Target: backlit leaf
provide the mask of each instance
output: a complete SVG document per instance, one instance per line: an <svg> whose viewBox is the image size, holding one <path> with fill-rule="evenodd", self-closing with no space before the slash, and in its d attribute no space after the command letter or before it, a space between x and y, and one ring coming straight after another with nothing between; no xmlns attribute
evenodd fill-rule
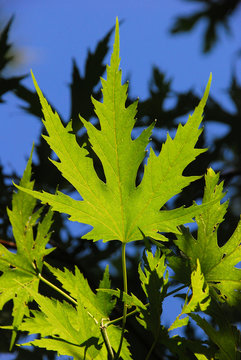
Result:
<svg viewBox="0 0 241 360"><path fill-rule="evenodd" d="M187 283L198 259L200 263L203 275L209 287L210 294L221 302L226 302L230 305L239 305L241 298L241 270L236 266L241 260L241 221L239 221L236 229L230 239L221 248L218 244L218 236L217 238L219 224L223 221L227 208L228 202L220 202L224 196L223 191L223 183L218 184L219 175L209 168L206 177L206 186L203 199L203 203L207 203L211 200L217 200L211 206L195 218L198 225L197 239L194 238L187 229L183 229L183 234L177 236L176 244L185 256L181 259L175 259L171 264L176 273L175 277L181 281Z"/></svg>
<svg viewBox="0 0 241 360"><path fill-rule="evenodd" d="M143 309L140 308L141 311L138 320L143 327L152 332L156 339L160 335L161 321L160 317L162 313L162 303L165 297L167 289L168 283L168 274L166 269L165 260L165 256L161 254L159 249L157 247L156 253L153 255L151 251L147 250L146 251L143 256L144 260L144 267L143 271L140 265L139 268L139 275L141 282L141 286L146 295L149 306Z"/></svg>
<svg viewBox="0 0 241 360"><path fill-rule="evenodd" d="M80 116L80 120L87 130L92 148L102 164L106 181L105 183L98 177L91 158L86 148L79 146L73 133L71 121L65 128L57 113L53 112L34 79L35 86L39 96L44 116L43 122L49 135L44 137L60 161L52 161L62 174L75 188L81 197L80 201L58 191L55 195L44 192L38 192L31 189L21 189L53 207L56 211L68 213L70 220L91 225L93 229L85 237L89 239L106 241L119 240L124 243L143 239L143 235L162 240L167 240L161 233L166 232L179 233L177 226L192 221L193 217L201 211L201 207L195 204L188 208L180 208L168 211L160 210L165 203L193 181L199 178L198 176L182 176L183 172L187 165L206 150L194 148L201 131L199 127L209 90L211 79L208 84L202 100L192 115L184 126L179 124L174 140L168 135L160 153L156 155L151 148L149 156L140 185L136 187L137 172L146 154L145 150L148 144L153 125L144 130L136 139L132 139L132 131L136 120L137 102L126 107L127 91L127 84L121 85L121 72L119 68L119 26L117 20L114 46L110 64L107 68L107 80L101 79L102 84L103 102L92 99L93 104L100 123L100 130Z"/></svg>
<svg viewBox="0 0 241 360"><path fill-rule="evenodd" d="M13 319L13 333L10 347L13 346L16 336L16 331L21 323L25 314L29 314L27 304L31 299L30 293L26 290L28 288L37 289L39 282L37 275L42 270L43 258L54 249L45 249L47 243L48 243L50 235L49 230L52 223L52 212L50 209L41 223L38 223L36 236L34 239L33 229L40 215L42 209L35 212L36 200L28 194L19 190L18 192L13 194L12 205L12 210L7 209L8 215L12 226L14 238L16 242L17 252L10 251L0 243L0 270L2 274L0 277L0 311L8 301L13 300L13 309L12 313ZM34 184L31 180L31 166L32 152L20 184L20 185L31 190Z"/></svg>
<svg viewBox="0 0 241 360"><path fill-rule="evenodd" d="M208 307L210 303L209 291L208 287L204 283L204 277L201 271L199 260L197 260L197 269L192 272L191 277L192 296L189 301L187 298L181 312L176 319L172 325L170 326L169 331L187 325L189 320L188 316L184 317L185 318L180 318L182 315L189 314L196 311L205 311Z"/></svg>
<svg viewBox="0 0 241 360"><path fill-rule="evenodd" d="M32 311L32 316L25 319L24 323L20 327L22 331L27 331L31 334L40 334L42 338L20 345L33 345L55 351L60 355L68 355L73 356L75 360L84 359L107 359L107 351L101 333L102 320L107 320L115 304L111 299L111 295L105 294L106 299L109 303L103 302L103 298L99 293L95 294L90 288L87 281L79 271L77 267L74 274L65 268L63 272L48 265L49 269L63 285L64 291L69 293L77 306L75 307L65 301L61 302L54 299L50 299L30 290L29 291L40 306L40 311ZM106 329L113 349L117 352L121 335L121 328L111 325ZM124 338L121 354L125 360L131 360L128 342ZM100 283L100 287L104 285L110 286L108 271L106 269L103 279Z"/></svg>

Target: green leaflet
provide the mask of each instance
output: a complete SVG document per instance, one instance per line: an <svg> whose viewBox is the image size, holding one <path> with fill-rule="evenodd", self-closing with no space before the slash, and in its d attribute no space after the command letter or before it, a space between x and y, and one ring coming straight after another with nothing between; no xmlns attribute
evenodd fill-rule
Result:
<svg viewBox="0 0 241 360"><path fill-rule="evenodd" d="M143 235L162 240L167 239L159 233L166 232L179 233L177 226L191 221L194 216L202 211L202 207L195 204L188 208L180 208L168 211L160 210L166 202L199 177L195 176L186 177L182 174L187 165L206 150L194 148L201 132L200 126L203 111L208 95L211 79L209 81L203 97L193 114L184 126L179 124L175 138L171 139L169 135L158 156L152 149L146 166L141 184L136 188L136 178L138 169L145 156L145 152L153 126L151 126L142 132L137 139L133 140L131 135L135 122L135 117L137 110L137 101L126 108L127 90L127 84L121 85L121 72L119 68L119 27L117 19L114 46L110 64L107 68L107 80L101 79L102 84L103 99L102 103L92 99L100 124L100 131L80 116L80 119L86 128L93 150L100 160L105 173L106 183L100 180L94 168L93 163L86 148L79 146L73 133L71 121L65 128L62 123L57 113L53 112L34 79L35 86L39 96L44 116L43 122L49 135L44 136L51 148L57 155L60 161L52 161L62 174L75 188L83 199L78 201L60 192L53 194L20 188L24 191L45 203L50 204L54 210L69 214L70 220L91 225L93 229L84 237L96 241L100 239L104 241L119 240L124 243L142 239Z"/></svg>
<svg viewBox="0 0 241 360"><path fill-rule="evenodd" d="M154 256L151 251L147 250L143 256L144 262L144 267L143 271L140 265L138 270L142 288L145 293L147 298L149 302L149 306L145 309L141 309L141 312L138 320L141 325L153 333L155 339L159 338L161 325L160 323L160 319L162 312L162 302L165 297L168 285L168 272L166 272L165 257L163 254L162 256L158 247Z"/></svg>
<svg viewBox="0 0 241 360"><path fill-rule="evenodd" d="M208 169L206 177L206 185L203 200L204 204L210 202L210 200L217 200L206 210L195 218L198 225L198 230L197 239L194 238L187 229L183 229L183 234L177 236L176 244L186 257L181 259L175 258L174 260L170 259L170 265L175 271L175 276L180 282L188 283L191 272L195 267L198 258L201 266L202 272L209 287L210 295L222 302L225 301L230 305L238 305L241 299L241 270L235 267L241 260L241 249L240 244L241 226L241 222L239 222L235 231L231 237L223 247L218 246L217 232L219 224L223 221L228 202L220 203L220 201L224 196L223 191L223 182L218 185L219 175L214 173L213 169Z"/></svg>
<svg viewBox="0 0 241 360"><path fill-rule="evenodd" d="M42 210L34 211L36 201L33 197L22 191L13 194L12 205L12 210L7 209L8 214L12 227L17 249L17 254L8 250L0 243L0 270L2 274L0 277L0 311L8 301L13 300L13 309L12 313L13 319L13 333L10 348L13 346L16 336L16 331L21 323L24 315L28 313L27 303L32 299L27 289L29 288L37 290L39 282L37 275L42 270L43 258L54 249L44 249L50 238L49 230L52 223L52 210L48 212L40 224L38 223L35 240L33 234L33 228L36 224ZM21 186L32 190L34 184L31 180L31 167L32 152L20 183Z"/></svg>
<svg viewBox="0 0 241 360"><path fill-rule="evenodd" d="M188 316L180 319L180 317L185 314L189 314L196 311L205 311L208 307L210 303L209 290L208 286L204 285L204 277L201 271L199 260L197 260L197 268L193 271L191 275L191 279L192 295L189 301L187 297L181 312L176 319L172 325L170 326L169 331L173 330L179 327L186 326L189 320Z"/></svg>
<svg viewBox="0 0 241 360"><path fill-rule="evenodd" d="M210 323L203 318L197 314L189 314L201 329L202 328L216 346L218 346L218 351L215 355L215 359L224 360L233 360L240 359L241 354L240 349L240 333L238 329L230 324L227 320L223 318L223 314L220 312L217 319L216 317L218 323L219 329L215 329Z"/></svg>
<svg viewBox="0 0 241 360"><path fill-rule="evenodd" d="M25 319L20 328L32 334L37 333L41 334L41 339L32 341L26 344L20 345L32 345L56 351L60 355L66 355L73 356L75 360L100 359L107 359L107 353L100 330L101 320L107 320L115 304L111 299L111 295L102 293L94 294L90 288L86 280L76 267L74 274L65 268L63 272L48 265L49 269L63 285L64 289L76 300L76 308L64 301L63 302L45 297L29 289L29 291L40 306L40 311L32 311L32 316ZM115 326L110 325L107 330L113 349L117 351L119 344L121 333L121 329ZM123 359L130 360L131 358L127 341L124 339L121 355ZM103 279L100 283L100 289L103 285L108 288L110 284L108 269L107 267Z"/></svg>
<svg viewBox="0 0 241 360"><path fill-rule="evenodd" d="M95 294L89 286L88 281L84 277L77 267L75 267L75 274L74 274L66 268L62 271L47 264L46 264L49 270L54 274L58 281L62 284L64 289L67 290L71 297L78 301L78 303L83 305L97 322L100 323L102 318L107 318L113 309L115 305L115 301L111 301L111 295L100 293ZM107 265L102 282L100 282L100 287L105 286L106 288L110 288L110 284L108 267Z"/></svg>
<svg viewBox="0 0 241 360"><path fill-rule="evenodd" d="M32 345L45 348L49 350L57 351L58 355L67 355L72 356L76 359L95 359L108 358L101 338L101 333L91 317L89 317L83 306L78 306L77 310L70 304L45 297L36 293L32 294L39 305L41 312L37 311L33 312L34 317L26 319L22 325L21 330L25 330L32 334L37 333L41 334L41 339L32 341L23 345ZM45 336L49 336L52 338L45 338Z"/></svg>

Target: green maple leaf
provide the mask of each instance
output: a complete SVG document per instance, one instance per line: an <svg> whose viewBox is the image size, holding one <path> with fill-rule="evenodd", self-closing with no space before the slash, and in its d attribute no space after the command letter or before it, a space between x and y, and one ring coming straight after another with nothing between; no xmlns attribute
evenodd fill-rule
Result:
<svg viewBox="0 0 241 360"><path fill-rule="evenodd" d="M111 301L111 295L106 293L99 293L95 294L90 288L87 281L79 271L76 266L74 274L66 268L62 271L47 265L49 269L61 283L65 291L69 293L75 303L75 307L64 301L63 302L45 297L32 290L28 290L40 307L40 311L31 311L32 316L25 319L20 328L23 331L27 331L32 334L38 333L42 338L20 345L32 345L50 350L57 351L59 355L66 355L73 356L75 360L83 359L87 360L94 359L99 360L107 358L107 351L100 330L102 324L102 320L107 320L115 305L115 301ZM121 329L115 326L110 325L107 330L111 345L115 351L117 351L121 335ZM130 360L131 358L128 346L128 342L124 339L121 355L123 359ZM99 287L109 288L110 284L108 268L106 268L103 279L100 283Z"/></svg>
<svg viewBox="0 0 241 360"><path fill-rule="evenodd" d="M50 204L54 210L69 214L70 220L91 225L93 229L85 237L89 239L106 241L119 240L124 243L143 239L143 235L162 240L167 239L159 233L166 232L178 233L177 225L191 222L193 217L201 211L200 207L195 204L188 208L180 208L168 211L160 210L166 202L199 177L195 176L186 177L182 174L187 165L206 150L194 148L201 131L199 127L210 86L210 79L203 97L195 111L183 127L180 123L174 140L168 135L160 153L156 155L152 149L140 185L136 187L137 171L145 156L153 125L142 132L134 141L131 136L135 121L135 117L137 110L137 101L126 108L127 90L127 84L121 85L121 72L119 68L119 28L117 20L114 46L110 64L107 68L107 80L101 79L103 96L103 103L92 99L100 124L100 130L80 117L87 130L90 142L95 153L101 161L107 182L100 180L93 166L93 162L86 148L79 146L73 133L71 121L65 128L57 113L53 112L34 79L35 86L39 96L44 116L43 122L49 135L44 137L60 161L52 161L62 174L75 188L83 200L76 200L58 191L55 195L44 192L40 192L20 188L45 203Z"/></svg>
<svg viewBox="0 0 241 360"><path fill-rule="evenodd" d="M146 329L152 332L156 340L159 337L161 328L160 319L162 312L162 303L166 294L167 289L168 285L168 273L166 273L165 256L161 254L158 247L154 255L152 253L150 250L146 250L146 254L143 255L144 263L144 267L143 271L140 265L138 270L142 288L149 302L149 306L144 309L140 309L140 315L138 319L139 323Z"/></svg>
<svg viewBox="0 0 241 360"><path fill-rule="evenodd" d="M85 309L81 305L76 309L71 305L65 301L61 302L53 299L48 298L36 293L33 293L34 298L40 306L40 311L33 311L32 313L33 317L26 319L19 329L27 331L31 334L37 333L41 335L41 339L35 340L28 343L20 344L24 346L32 345L50 350L57 351L58 355L67 355L72 356L76 359L95 359L107 358L105 349L102 347L103 341L98 333L101 335L93 321L88 315Z"/></svg>
<svg viewBox="0 0 241 360"><path fill-rule="evenodd" d="M13 333L10 348L13 346L16 336L16 331L22 321L24 315L28 313L27 303L31 300L31 297L26 289L27 288L37 289L39 283L38 272L41 272L44 256L50 253L54 249L44 249L50 238L49 229L52 223L52 211L50 210L44 218L42 222L38 224L36 237L34 239L33 228L36 224L42 210L34 211L36 204L36 199L24 192L20 191L13 194L12 205L12 210L7 209L8 214L12 227L17 249L16 253L10 251L0 243L0 270L2 274L0 277L0 311L8 301L13 300L13 309L12 313L13 319ZM32 152L20 183L21 186L29 189L33 189L34 182L30 180L31 176L31 166Z"/></svg>
<svg viewBox="0 0 241 360"><path fill-rule="evenodd" d="M224 197L223 188L223 182L218 185L219 175L209 168L206 177L206 185L203 200L204 204L210 202L210 200L217 200L210 207L197 216L196 220L198 227L197 239L194 238L187 229L183 229L183 234L177 236L176 244L184 255L183 259L176 258L170 263L176 274L176 278L185 283L189 282L191 271L193 270L198 258L201 266L202 272L209 287L210 294L221 302L225 301L230 305L238 305L241 299L241 270L235 266L241 261L241 248L240 244L241 228L241 222L240 220L235 231L229 240L220 248L217 237L219 224L224 220L224 216L228 205L228 201L221 203L221 199Z"/></svg>
<svg viewBox="0 0 241 360"><path fill-rule="evenodd" d="M208 307L210 303L209 290L208 286L204 282L204 277L201 271L199 260L197 260L197 268L193 271L191 275L191 279L192 295L189 301L187 297L184 305L181 312L176 319L172 325L170 326L169 331L187 325L189 320L188 316L181 319L180 317L183 315L192 313L193 312L201 310L201 311L205 311Z"/></svg>

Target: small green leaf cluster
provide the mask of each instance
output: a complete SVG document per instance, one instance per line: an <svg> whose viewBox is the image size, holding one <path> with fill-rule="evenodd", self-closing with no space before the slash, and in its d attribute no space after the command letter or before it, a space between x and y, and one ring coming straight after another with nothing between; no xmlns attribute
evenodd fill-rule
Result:
<svg viewBox="0 0 241 360"><path fill-rule="evenodd" d="M241 298L241 270L235 266L241 261L240 239L241 221L232 236L221 248L218 243L218 228L226 213L228 202L223 202L223 184L219 182L219 175L209 168L205 177L205 187L202 204L168 210L164 207L166 202L199 177L183 175L185 168L206 150L197 148L196 144L201 133L200 125L211 82L211 77L202 99L184 126L179 124L174 139L169 136L157 155L151 147L140 184L136 185L137 172L146 155L146 150L154 123L133 140L132 135L137 109L137 102L126 107L127 93L127 84L122 85L119 67L119 29L117 20L114 46L110 64L107 68L107 80L102 79L103 102L92 99L96 114L99 120L100 129L80 117L87 131L92 149L101 162L105 176L105 182L98 175L87 147L79 145L73 132L71 121L65 128L57 113L52 110L34 79L35 86L41 103L47 135L43 136L60 161L51 160L64 177L72 184L81 197L79 201L59 191L53 194L34 190L34 183L31 179L31 155L17 192L13 194L12 209L7 210L12 225L17 251L10 251L0 244L0 310L9 301L13 300L12 325L1 327L12 331L11 350L15 343L17 332L25 332L38 335L37 339L20 344L39 347L54 351L59 355L68 355L76 359L133 359L128 335L125 329L128 318L133 317L153 341L148 353L143 355L143 359L162 358L163 349L167 349L177 359L240 359L240 338L238 328L227 321L225 314L226 310L238 308ZM55 249L48 245L50 237L53 211L68 214L69 220L92 225L92 230L84 236L91 241L120 241L122 251L123 289L112 289L108 265L95 292L76 266L73 272L66 268L59 269L52 266L44 258ZM125 252L129 242L143 241L145 248L138 270L140 287L143 297L138 297L128 289L128 276ZM163 303L171 296L177 295L184 300L181 311L169 328L163 324ZM202 340L176 335L175 330L187 326L191 318L207 336ZM56 298L41 294L40 281L56 292ZM196 238L185 225L195 220L197 227ZM115 306L120 303L124 306L122 316L116 317ZM43 208L37 206L37 198L50 209L42 216ZM170 233L175 234L175 240L171 242ZM169 276L169 268L174 273L173 278ZM212 316L213 323L207 319Z"/></svg>

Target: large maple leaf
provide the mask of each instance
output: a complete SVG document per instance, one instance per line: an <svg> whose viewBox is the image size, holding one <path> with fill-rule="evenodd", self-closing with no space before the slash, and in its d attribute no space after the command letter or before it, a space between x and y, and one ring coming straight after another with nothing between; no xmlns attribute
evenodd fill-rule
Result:
<svg viewBox="0 0 241 360"><path fill-rule="evenodd" d="M44 116L43 121L49 136L43 136L61 161L52 161L62 174L75 188L81 196L82 200L75 200L67 195L59 192L53 195L48 193L22 189L42 201L51 205L54 210L70 214L70 220L90 224L94 228L85 237L89 239L106 241L113 240L119 240L124 243L142 239L144 235L156 239L167 240L161 233L166 232L178 233L177 225L191 222L193 217L201 211L201 207L195 204L188 208L180 208L168 211L160 210L166 202L199 177L195 176L186 177L182 174L187 165L206 150L194 148L201 131L199 127L210 86L210 80L202 99L192 115L184 126L179 124L174 140L169 135L158 156L151 148L148 161L145 167L143 178L139 186L135 186L138 169L145 156L153 125L144 130L136 139L132 139L132 132L135 122L135 117L137 110L137 101L126 108L127 90L127 84L121 85L121 72L119 68L119 29L117 20L114 46L110 64L107 68L107 80L102 79L103 103L92 99L100 124L100 130L80 117L80 119L86 128L93 150L102 163L106 181L105 183L98 177L87 149L79 146L73 133L71 121L65 128L57 113L53 112L34 79L35 86L39 96Z"/></svg>

